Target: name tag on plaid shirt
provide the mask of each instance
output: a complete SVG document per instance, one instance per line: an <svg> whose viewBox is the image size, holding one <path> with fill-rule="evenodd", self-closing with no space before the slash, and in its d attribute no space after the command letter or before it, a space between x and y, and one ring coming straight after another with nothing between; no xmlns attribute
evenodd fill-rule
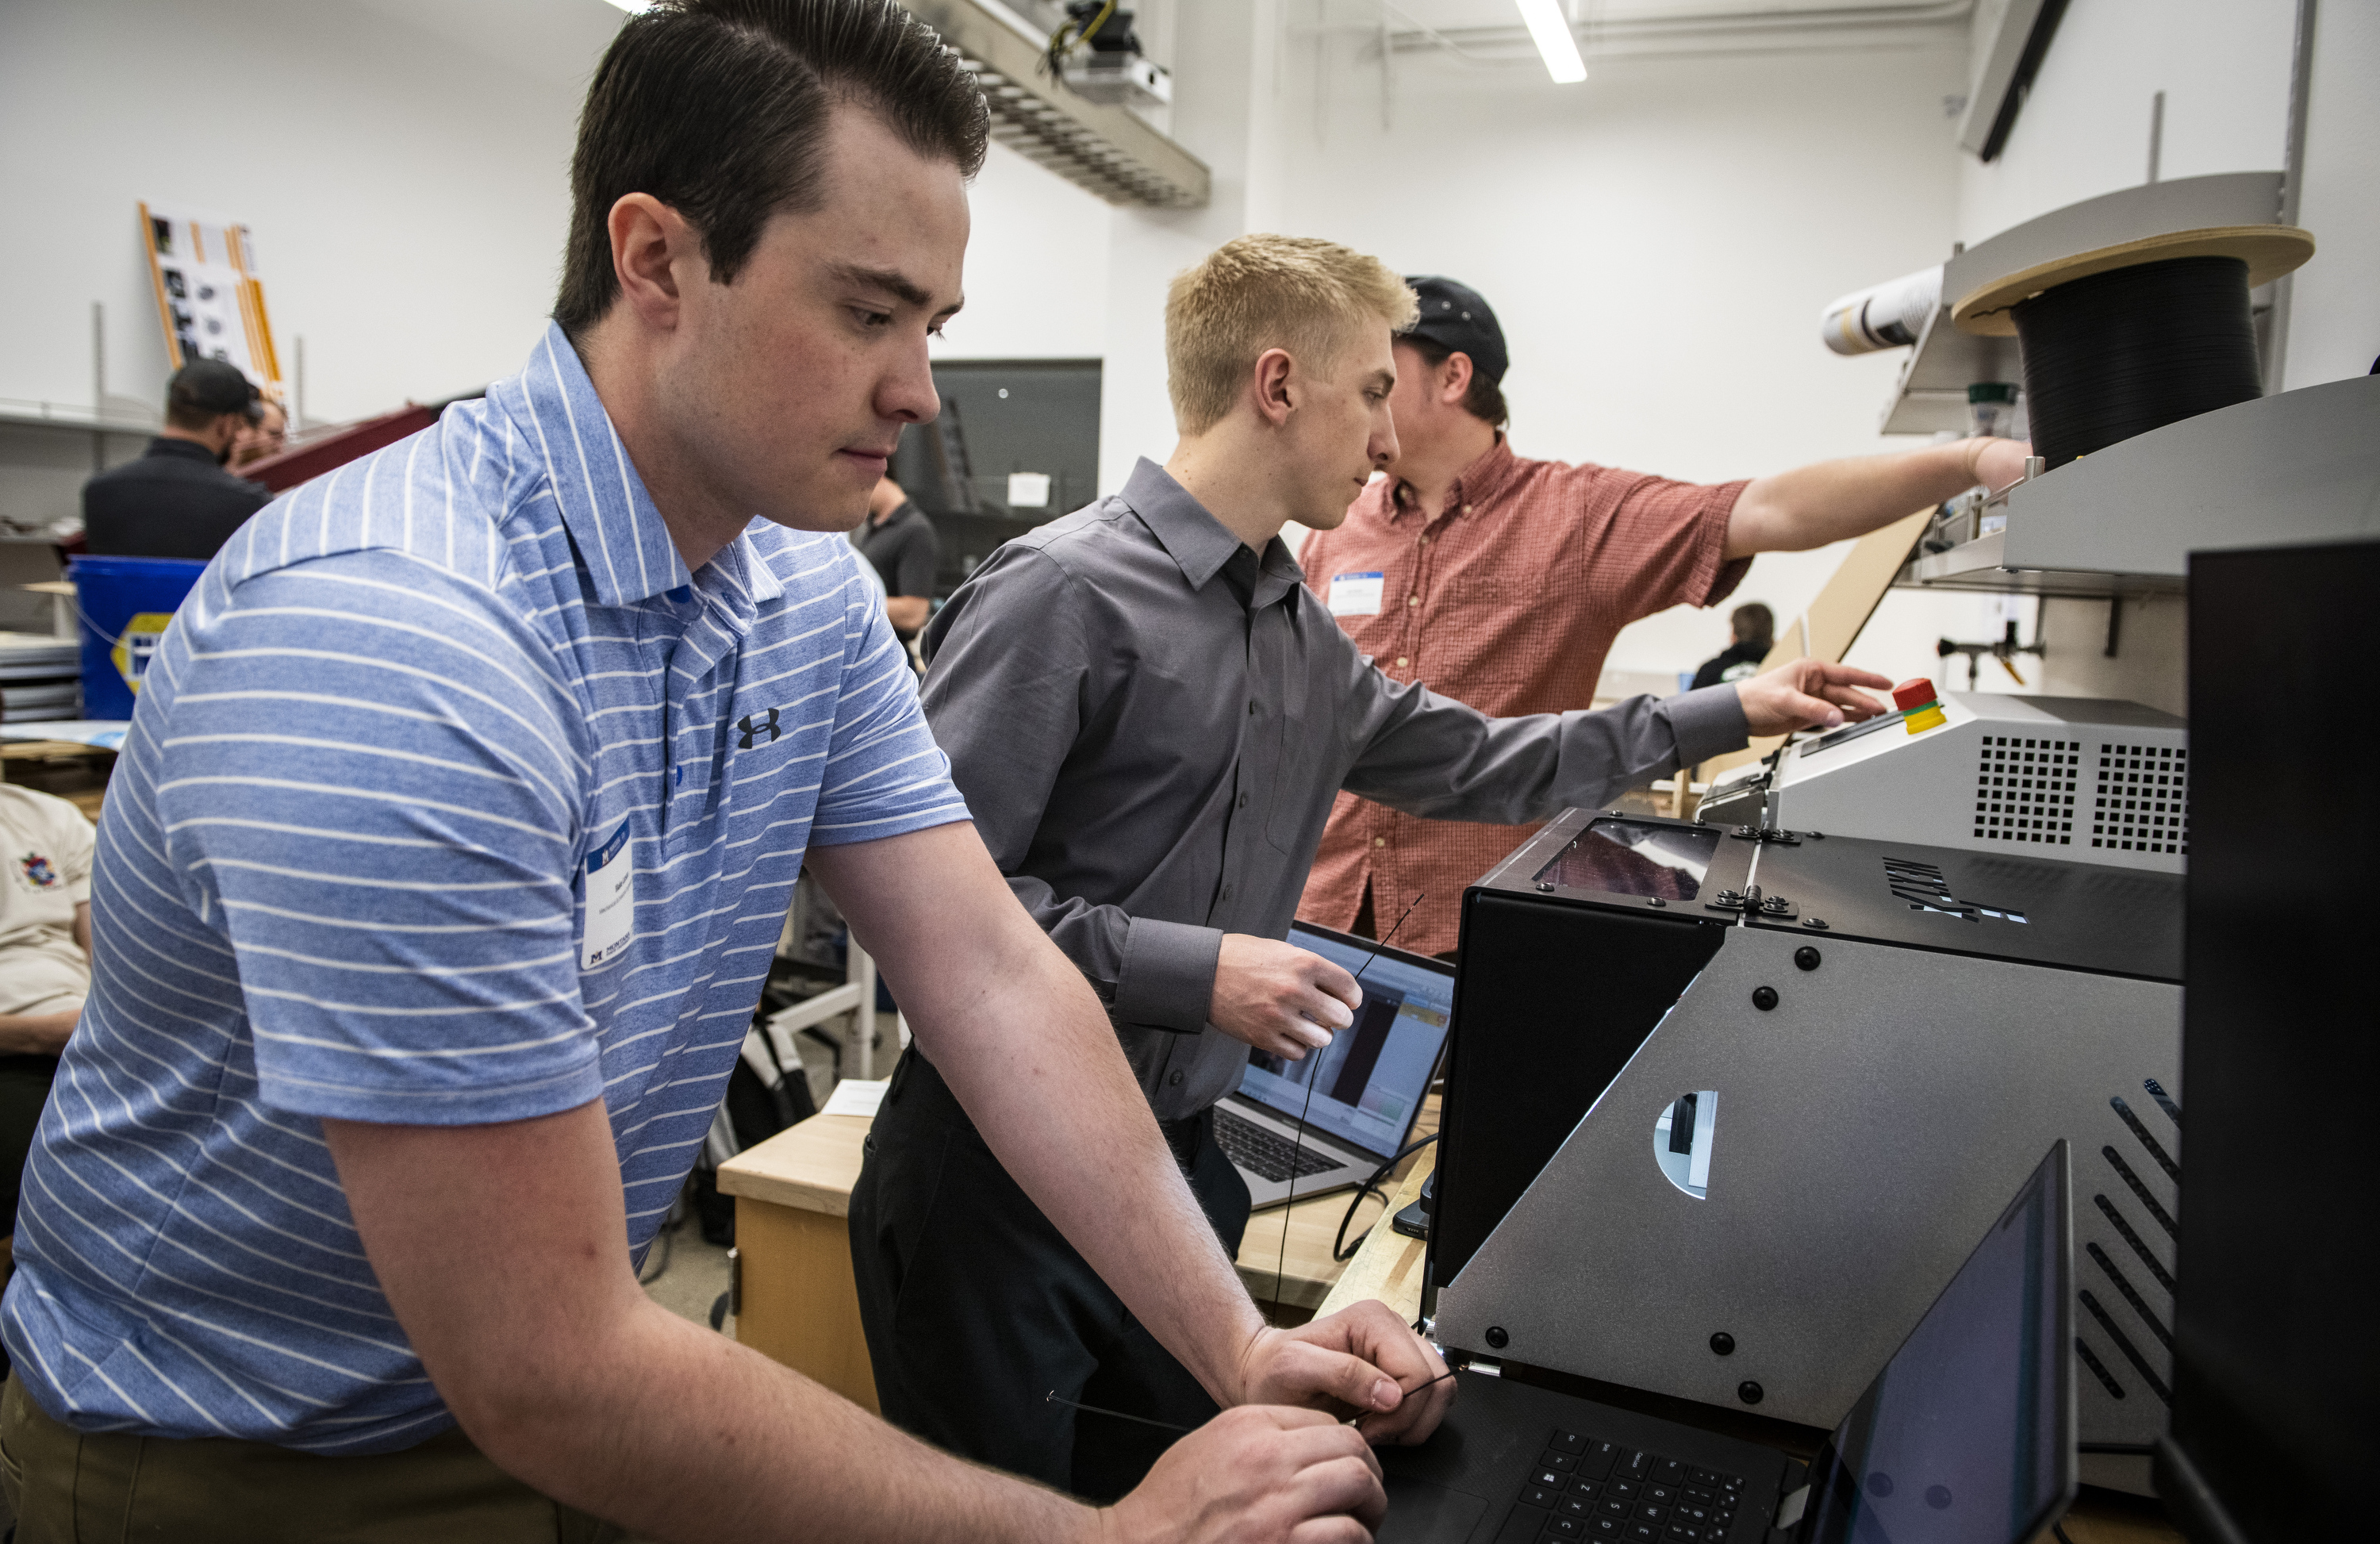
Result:
<svg viewBox="0 0 2380 1544"><path fill-rule="evenodd" d="M1330 582L1327 597L1328 609L1333 616L1377 615L1381 610L1384 584L1383 572L1335 574Z"/></svg>

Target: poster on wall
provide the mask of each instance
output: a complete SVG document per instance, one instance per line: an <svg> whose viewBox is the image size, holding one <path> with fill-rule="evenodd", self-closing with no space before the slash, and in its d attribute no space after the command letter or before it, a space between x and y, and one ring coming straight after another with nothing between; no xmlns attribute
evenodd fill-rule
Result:
<svg viewBox="0 0 2380 1544"><path fill-rule="evenodd" d="M139 206L141 231L173 368L202 358L226 361L239 368L273 401L287 401L259 274L252 232L242 223L186 207L142 201Z"/></svg>

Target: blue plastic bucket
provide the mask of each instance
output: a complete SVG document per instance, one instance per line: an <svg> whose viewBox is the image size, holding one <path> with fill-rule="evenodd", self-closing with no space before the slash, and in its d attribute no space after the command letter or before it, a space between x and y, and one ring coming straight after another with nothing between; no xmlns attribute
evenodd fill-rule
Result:
<svg viewBox="0 0 2380 1544"><path fill-rule="evenodd" d="M83 717L90 720L130 719L143 675L171 618L207 565L201 561L127 557L78 557L70 560L67 577L77 586L81 640Z"/></svg>

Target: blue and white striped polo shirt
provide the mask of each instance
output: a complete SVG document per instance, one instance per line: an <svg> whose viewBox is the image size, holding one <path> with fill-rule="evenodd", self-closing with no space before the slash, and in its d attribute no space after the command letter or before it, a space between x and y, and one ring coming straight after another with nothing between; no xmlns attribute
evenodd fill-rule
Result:
<svg viewBox="0 0 2380 1544"><path fill-rule="evenodd" d="M511 1122L603 1100L617 1147L632 1247L647 1246L702 1143L757 1003L806 845L881 838L967 818L918 710L911 673L845 540L758 523L689 577L570 345L551 328L523 373L415 436L279 499L245 526L203 575L152 661L106 803L92 889L95 974L25 1174L4 1330L12 1360L42 1407L83 1430L253 1439L334 1454L396 1450L451 1422L390 1310L353 1227L317 1118L428 1125ZM599 913L627 863L632 920L589 917L591 857ZM488 1175L485 1205L505 1206L504 1176Z"/></svg>

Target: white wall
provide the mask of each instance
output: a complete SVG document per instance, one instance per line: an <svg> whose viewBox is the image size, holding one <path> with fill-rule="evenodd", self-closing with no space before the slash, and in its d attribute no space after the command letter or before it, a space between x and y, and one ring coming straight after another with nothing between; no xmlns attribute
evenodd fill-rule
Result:
<svg viewBox="0 0 2380 1544"><path fill-rule="evenodd" d="M2369 372L2380 352L2380 5L2371 0L2329 0L2318 8L2301 222L2317 237L2318 256L2296 275L2284 385L2293 388Z"/></svg>
<svg viewBox="0 0 2380 1544"><path fill-rule="evenodd" d="M2153 96L2166 91L2161 168L2165 180L2228 172L2280 169L2284 160L2294 6L2291 0L2071 0L1999 158L1990 164L1960 155L1958 237L1971 244L2044 213L2146 180ZM2368 6L2369 0L2330 0L2325 10L2336 13Z"/></svg>
<svg viewBox="0 0 2380 1544"><path fill-rule="evenodd" d="M0 15L0 202L24 215L0 260L10 298L10 346L0 350L0 396L79 403L91 401L90 302L106 305L109 392L157 404L169 368L136 227L135 201L146 198L217 210L251 225L285 367L298 334L306 337L309 415L336 420L471 389L517 368L550 308L567 218L567 164L583 82L622 17L599 0L508 0L495 27L479 26L465 0L425 0L406 6L272 0L12 0Z"/></svg>
<svg viewBox="0 0 2380 1544"><path fill-rule="evenodd" d="M1109 320L1111 208L1102 201L995 142L969 195L973 225L964 277L965 306L932 347L937 358L953 359L1099 359L1106 352Z"/></svg>

